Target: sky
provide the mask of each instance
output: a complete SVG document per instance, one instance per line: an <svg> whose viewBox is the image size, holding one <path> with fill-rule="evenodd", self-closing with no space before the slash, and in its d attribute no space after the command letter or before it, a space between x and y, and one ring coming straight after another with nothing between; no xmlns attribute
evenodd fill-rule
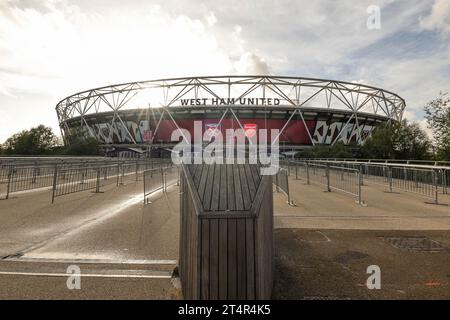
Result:
<svg viewBox="0 0 450 320"><path fill-rule="evenodd" d="M450 0L272 0L229 0L225 1L173 0L0 0L0 144L16 132L41 124L49 125L59 134L55 105L63 98L79 91L110 84L171 77L240 74L264 74L321 78L364 83L395 92L405 99L407 106L405 117L426 129L423 106L442 92L450 92ZM379 28L368 28L367 21L373 21L373 5L380 9Z"/></svg>

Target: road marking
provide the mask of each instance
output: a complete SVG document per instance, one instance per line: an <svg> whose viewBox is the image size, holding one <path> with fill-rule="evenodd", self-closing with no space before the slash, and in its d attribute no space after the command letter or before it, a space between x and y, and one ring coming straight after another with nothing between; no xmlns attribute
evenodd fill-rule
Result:
<svg viewBox="0 0 450 320"><path fill-rule="evenodd" d="M111 264L148 265L177 265L179 261L175 260L138 260L140 259L132 260L119 260L97 259L69 259L35 258L29 258L24 257L20 258L6 258L2 261L15 262L19 262L42 263L49 263L80 264Z"/></svg>
<svg viewBox="0 0 450 320"><path fill-rule="evenodd" d="M172 272L154 271L147 274L135 274L137 275L129 274L104 274L96 273L98 274L93 273L89 274L89 273L80 274L81 277L96 278L136 278L159 279L168 279L172 278ZM0 275L4 275L27 276L52 277L68 277L73 274L61 273L51 273L29 272L12 272L0 271Z"/></svg>

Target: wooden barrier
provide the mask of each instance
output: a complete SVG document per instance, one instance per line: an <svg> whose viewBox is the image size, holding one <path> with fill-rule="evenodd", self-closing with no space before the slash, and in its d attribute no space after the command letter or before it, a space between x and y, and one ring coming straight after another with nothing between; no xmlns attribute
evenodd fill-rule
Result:
<svg viewBox="0 0 450 320"><path fill-rule="evenodd" d="M179 269L184 299L270 299L273 279L273 209L272 176L261 176L257 165L243 165L183 165L181 177L181 203L180 264Z"/></svg>

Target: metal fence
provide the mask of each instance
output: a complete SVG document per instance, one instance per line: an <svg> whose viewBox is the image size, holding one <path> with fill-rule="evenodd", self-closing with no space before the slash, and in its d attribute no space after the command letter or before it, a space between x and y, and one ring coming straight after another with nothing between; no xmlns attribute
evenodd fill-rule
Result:
<svg viewBox="0 0 450 320"><path fill-rule="evenodd" d="M318 161L349 162L372 163L383 163L387 164L406 165L418 165L439 166L450 166L450 161L446 161L424 160L418 160L412 159L408 160L394 159L369 159L347 158L305 158L300 161Z"/></svg>
<svg viewBox="0 0 450 320"><path fill-rule="evenodd" d="M153 169L145 170L143 174L144 197L144 204L148 204L148 196L153 193L160 190L164 190L164 170L161 168L157 169Z"/></svg>
<svg viewBox="0 0 450 320"><path fill-rule="evenodd" d="M78 158L0 158L0 198L8 199L12 193L42 188L52 188L52 204L60 196L82 191L93 190L100 193L100 188L105 185L107 181L112 181L118 186L131 182L139 181L146 170L159 169L167 167L160 183L164 188L170 184L178 183L178 167L172 168L172 162L168 159L130 159Z"/></svg>
<svg viewBox="0 0 450 320"><path fill-rule="evenodd" d="M96 193L100 192L101 168L99 167L88 167L84 168L75 168L58 170L57 167L53 178L52 203L54 203L55 197L65 195L82 191L91 190L95 189Z"/></svg>
<svg viewBox="0 0 450 320"><path fill-rule="evenodd" d="M148 197L153 193L160 190L166 192L168 187L172 185L179 185L180 181L180 168L177 166L170 166L168 167L164 167L146 170L143 173L144 199L144 204L148 204Z"/></svg>
<svg viewBox="0 0 450 320"><path fill-rule="evenodd" d="M294 203L292 199L291 198L289 187L288 173L288 169L283 168L279 168L279 170L275 176L275 178L273 181L276 187L276 190L279 191L281 190L286 195L288 199L287 203L290 205L294 205Z"/></svg>
<svg viewBox="0 0 450 320"><path fill-rule="evenodd" d="M345 168L360 171L361 185L372 183L388 187L389 192L396 190L400 190L422 195L433 200L433 204L439 204L439 198L440 194L448 194L449 176L450 168L433 166L406 164L380 163L363 163L355 161L342 161L318 160L314 162L310 161L305 162L310 166L314 164L327 165L337 168Z"/></svg>
<svg viewBox="0 0 450 320"><path fill-rule="evenodd" d="M10 193L23 191L40 188L51 187L53 182L53 178L55 170L55 166L23 167L18 167L10 166L8 170L6 181L6 199L8 199Z"/></svg>
<svg viewBox="0 0 450 320"><path fill-rule="evenodd" d="M351 196L356 198L356 202L363 206L365 204L362 198L362 178L360 170L355 168L350 168L342 166L335 166L328 163L319 162L291 161L287 163L290 173L295 175L295 179L305 179L308 185L312 182L326 187L326 191L330 192L334 190Z"/></svg>

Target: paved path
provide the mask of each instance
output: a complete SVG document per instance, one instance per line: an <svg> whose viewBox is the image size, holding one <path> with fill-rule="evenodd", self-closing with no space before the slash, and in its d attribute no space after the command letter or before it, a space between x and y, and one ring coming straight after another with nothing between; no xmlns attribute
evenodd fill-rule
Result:
<svg viewBox="0 0 450 320"><path fill-rule="evenodd" d="M153 195L149 205L144 206L142 196L142 182L129 181L119 188L112 184L103 188L104 193L81 192L57 198L54 205L50 204L51 192L43 190L15 195L12 199L0 201L0 258L0 298L92 298L96 299L119 298L145 299L150 298L180 298L179 284L170 277L178 260L179 224L179 189L173 185L166 195L160 192ZM385 193L383 187L368 184L363 190L368 207L358 206L351 197L335 192L323 192L323 187L290 179L290 187L296 207L287 206L285 195L278 193L274 194L275 216L276 279L274 298L384 298L447 297L449 271L447 265L450 234L450 207L425 204L426 198L402 192L398 194ZM385 238L427 238L433 243L442 244L443 250L438 252L418 252L394 248ZM370 263L381 264L385 281L383 293L369 292L362 286L366 277L365 269ZM74 264L80 266L83 275L81 291L68 290L66 268ZM444 202L450 203L450 196L445 196Z"/></svg>
<svg viewBox="0 0 450 320"><path fill-rule="evenodd" d="M337 229L372 230L450 230L450 206L427 204L430 199L419 195L400 191L396 193L387 193L385 187L368 182L363 188L363 197L368 207L363 207L355 203L355 199L348 195L337 192L325 192L325 187L316 184L306 185L305 180L297 180L289 178L291 194L296 206L292 207L286 204L286 196L281 193L275 193L275 228L304 228ZM440 195L443 203L450 204L450 195Z"/></svg>

